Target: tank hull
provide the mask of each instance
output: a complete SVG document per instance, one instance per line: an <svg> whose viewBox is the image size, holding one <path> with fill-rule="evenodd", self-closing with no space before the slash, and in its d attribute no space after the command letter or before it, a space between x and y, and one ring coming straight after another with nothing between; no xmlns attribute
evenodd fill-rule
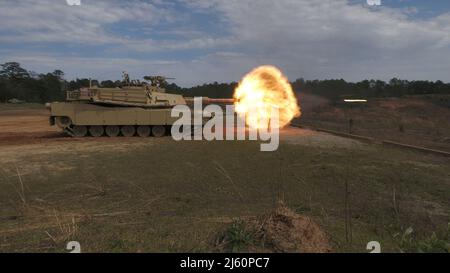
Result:
<svg viewBox="0 0 450 273"><path fill-rule="evenodd" d="M52 123L64 128L77 125L82 126L92 126L97 125L102 126L115 125L119 126L132 125L171 125L179 118L175 117L171 117L171 108L155 108L151 109L147 108L133 107L107 106L87 103L67 102L58 102L56 103L51 103L49 108L51 113L50 119ZM65 122L57 122L60 118L65 118Z"/></svg>

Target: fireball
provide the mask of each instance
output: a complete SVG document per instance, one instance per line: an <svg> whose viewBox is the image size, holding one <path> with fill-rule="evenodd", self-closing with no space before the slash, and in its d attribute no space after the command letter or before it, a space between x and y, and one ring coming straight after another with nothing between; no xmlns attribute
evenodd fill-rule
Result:
<svg viewBox="0 0 450 273"><path fill-rule="evenodd" d="M279 112L279 118L278 127L282 128L290 123L294 117L299 117L301 113L300 108L297 103L297 99L288 80L279 69L273 66L260 66L250 72L241 80L234 93L235 105L236 112L243 118L245 118L246 124L253 129L268 128L272 109L277 108Z"/></svg>

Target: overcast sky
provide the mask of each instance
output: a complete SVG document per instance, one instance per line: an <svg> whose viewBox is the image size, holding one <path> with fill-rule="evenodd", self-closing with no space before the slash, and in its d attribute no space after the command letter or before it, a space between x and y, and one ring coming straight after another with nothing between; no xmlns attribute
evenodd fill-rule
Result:
<svg viewBox="0 0 450 273"><path fill-rule="evenodd" d="M154 1L134 0L129 1L111 0L81 0L81 6L69 6L65 0L0 0L0 63L18 61L27 69L41 73L61 69L66 73L66 79L89 77L101 79L120 79L122 71L127 70L134 79L144 75L159 74L175 77L175 83L186 86L216 81L237 81L253 67L264 64L271 64L280 67L291 80L302 77L306 79L342 78L353 81L369 78L386 80L392 78L440 80L450 82L450 0L381 0L382 6L368 6L366 0L201 0Z"/></svg>

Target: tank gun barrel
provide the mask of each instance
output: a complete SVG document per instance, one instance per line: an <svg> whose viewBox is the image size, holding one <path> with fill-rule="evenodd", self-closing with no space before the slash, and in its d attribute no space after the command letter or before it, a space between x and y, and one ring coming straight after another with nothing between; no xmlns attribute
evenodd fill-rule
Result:
<svg viewBox="0 0 450 273"><path fill-rule="evenodd" d="M237 101L236 100L232 98L216 98L202 97L202 102L205 104L232 104ZM191 104L194 103L194 98L185 98L186 102Z"/></svg>

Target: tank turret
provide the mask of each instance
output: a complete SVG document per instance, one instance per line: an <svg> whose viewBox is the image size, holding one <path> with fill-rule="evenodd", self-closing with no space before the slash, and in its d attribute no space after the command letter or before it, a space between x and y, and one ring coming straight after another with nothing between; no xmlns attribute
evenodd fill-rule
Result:
<svg viewBox="0 0 450 273"><path fill-rule="evenodd" d="M166 85L166 78L161 76L147 76L143 78L150 81L150 83L134 80L130 81L128 74L124 72L122 86L115 88L103 88L95 86L67 92L67 101L83 101L88 103L124 106L152 108L158 108L171 107L186 103L182 95L166 93L166 90L162 87Z"/></svg>

